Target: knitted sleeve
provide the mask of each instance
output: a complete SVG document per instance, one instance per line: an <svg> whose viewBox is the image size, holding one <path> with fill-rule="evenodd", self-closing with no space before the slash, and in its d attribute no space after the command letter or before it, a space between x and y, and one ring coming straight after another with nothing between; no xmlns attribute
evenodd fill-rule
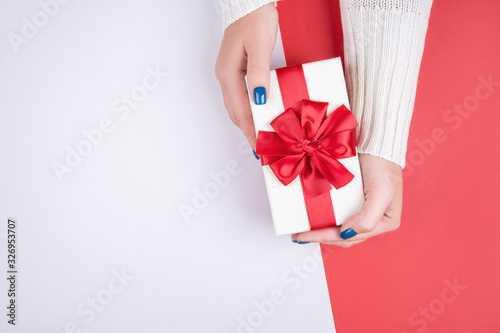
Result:
<svg viewBox="0 0 500 333"><path fill-rule="evenodd" d="M344 39L344 59L348 91L351 109L359 124L357 132L358 152L378 156L399 165L404 168L406 149L411 118L414 104L419 69L423 52L426 32L432 4L432 0L340 0L340 4Z"/></svg>
<svg viewBox="0 0 500 333"><path fill-rule="evenodd" d="M268 3L275 2L274 0L219 0L219 5L222 11L223 25L224 30L231 24L240 18Z"/></svg>

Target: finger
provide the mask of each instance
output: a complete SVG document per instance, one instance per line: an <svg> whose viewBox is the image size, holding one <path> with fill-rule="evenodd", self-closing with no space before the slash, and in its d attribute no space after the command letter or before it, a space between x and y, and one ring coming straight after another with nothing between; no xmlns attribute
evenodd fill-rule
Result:
<svg viewBox="0 0 500 333"><path fill-rule="evenodd" d="M237 121L239 127L247 139L250 145L255 152L256 148L256 136L254 124L249 101L247 93L246 85L243 77L240 78L242 79L234 81L233 85L232 92L234 96L234 114Z"/></svg>
<svg viewBox="0 0 500 333"><path fill-rule="evenodd" d="M221 88L223 93L225 106L231 119L240 129L248 141L251 147L255 150L256 146L256 135L247 92L244 75L241 71L234 71L225 76L221 83Z"/></svg>
<svg viewBox="0 0 500 333"><path fill-rule="evenodd" d="M376 195L367 195L366 200L362 206L360 212L347 219L340 229L340 238L347 239L353 237L359 234L369 233L374 231L379 223L382 219L393 197L387 191L381 190L383 191L375 191Z"/></svg>
<svg viewBox="0 0 500 333"><path fill-rule="evenodd" d="M250 107L245 80L246 64L246 55L243 45L234 45L227 42L224 38L223 40L215 68L215 74L220 84L224 100L224 104L232 122L241 129L243 133L254 150L256 142L255 133ZM228 30L226 33L230 33Z"/></svg>
<svg viewBox="0 0 500 333"><path fill-rule="evenodd" d="M321 243L329 245L334 245L339 246L345 248L364 242L367 238L355 239L351 239L345 240L340 237L340 228L336 227L326 228L292 235L292 240L298 243Z"/></svg>
<svg viewBox="0 0 500 333"><path fill-rule="evenodd" d="M231 121L238 127L239 127L239 125L238 121L235 116L234 111L233 113L232 99L228 97L229 94L227 90L225 82L220 83L223 94L224 105L226 109Z"/></svg>
<svg viewBox="0 0 500 333"><path fill-rule="evenodd" d="M248 90L251 95L253 102L258 105L266 104L269 95L270 75L270 63L273 46L266 42L261 42L257 38L257 40L252 47L248 49L247 72L247 76Z"/></svg>
<svg viewBox="0 0 500 333"><path fill-rule="evenodd" d="M336 227L327 227L329 228L324 228L311 231L304 232L293 235L292 238L299 242L308 242L329 243L338 241L342 241L342 238L340 238L340 228Z"/></svg>
<svg viewBox="0 0 500 333"><path fill-rule="evenodd" d="M305 244L310 243L310 241L298 240L297 238L299 234L300 236L300 233L296 233L298 234L292 234L291 237L292 242L300 244Z"/></svg>
<svg viewBox="0 0 500 333"><path fill-rule="evenodd" d="M361 243L365 241L367 239L360 239L356 240L344 240L341 242L328 243L328 242L323 244L330 245L332 245L339 246L343 248L348 248L354 245L360 244Z"/></svg>

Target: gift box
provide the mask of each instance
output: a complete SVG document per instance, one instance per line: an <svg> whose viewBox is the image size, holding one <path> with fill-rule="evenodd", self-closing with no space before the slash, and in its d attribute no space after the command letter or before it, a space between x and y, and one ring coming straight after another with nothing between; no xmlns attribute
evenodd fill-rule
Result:
<svg viewBox="0 0 500 333"><path fill-rule="evenodd" d="M340 57L326 60L272 70L270 74L270 87L266 104L257 105L250 99L253 118L257 136L257 153L261 160L276 236L313 230L333 226L339 226L349 217L359 211L364 201L362 180L355 142L355 130L357 123L350 110Z"/></svg>

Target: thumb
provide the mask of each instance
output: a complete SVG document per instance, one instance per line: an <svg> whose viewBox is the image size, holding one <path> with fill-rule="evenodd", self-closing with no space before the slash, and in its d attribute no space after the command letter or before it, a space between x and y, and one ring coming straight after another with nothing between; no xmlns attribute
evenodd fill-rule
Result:
<svg viewBox="0 0 500 333"><path fill-rule="evenodd" d="M251 100L258 105L266 104L269 94L270 70L270 63L272 48L268 49L259 45L258 47L253 47L252 52L248 52L247 71L247 81L249 92L252 96Z"/></svg>
<svg viewBox="0 0 500 333"><path fill-rule="evenodd" d="M389 196L384 196L377 192L377 196L367 196L365 201L361 208L360 212L347 219L345 223L341 226L340 235L341 238L346 239L353 237L357 234L368 233L374 231L378 224L382 219L389 205L391 200Z"/></svg>

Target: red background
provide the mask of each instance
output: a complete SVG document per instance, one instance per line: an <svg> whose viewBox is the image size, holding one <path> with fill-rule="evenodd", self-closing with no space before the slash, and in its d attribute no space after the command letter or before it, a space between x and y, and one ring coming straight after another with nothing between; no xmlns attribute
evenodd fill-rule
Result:
<svg viewBox="0 0 500 333"><path fill-rule="evenodd" d="M483 101L474 97L481 77L492 76L493 81L500 83L499 1L435 0L432 9L420 74L407 154L407 167L404 172L404 202L402 224L397 231L376 237L349 249L322 246L326 274L337 331L341 333L370 332L446 332L500 332L499 308L500 290L500 177L498 171L500 167L500 85ZM288 65L342 56L342 35L338 0L287 0L279 2L280 26L285 54ZM445 281L465 286L453 298ZM448 109L471 102L462 116ZM441 134L439 142L431 143L436 127ZM429 317L420 314L430 307Z"/></svg>

